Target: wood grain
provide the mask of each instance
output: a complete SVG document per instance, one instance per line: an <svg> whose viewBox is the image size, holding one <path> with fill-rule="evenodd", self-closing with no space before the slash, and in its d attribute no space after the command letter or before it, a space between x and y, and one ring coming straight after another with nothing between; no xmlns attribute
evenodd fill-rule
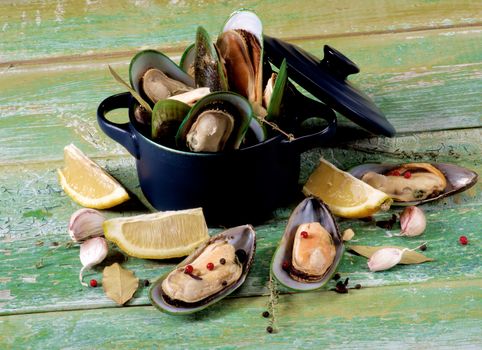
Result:
<svg viewBox="0 0 482 350"><path fill-rule="evenodd" d="M148 1L73 1L26 1L3 1L0 5L0 29L2 33L0 44L0 62L13 62L50 57L86 55L105 55L109 53L137 50L141 47L165 47L176 48L183 47L193 40L196 27L203 24L209 32L217 33L228 15L241 6L255 10L263 21L266 34L286 38L323 37L403 31L442 27L447 28L478 25L482 22L482 8L479 1L467 0L454 2L449 0L437 1L406 1L402 2L369 0L362 3L354 3L348 0L333 2L318 0L306 2L298 2L273 0L261 1L249 0L241 3L234 1L207 1L192 3L181 1L158 2Z"/></svg>
<svg viewBox="0 0 482 350"><path fill-rule="evenodd" d="M362 37L354 43L346 38L329 42L344 51L362 67L362 72L352 80L372 97L400 133L475 127L482 125L480 106L481 63L476 63L482 52L480 46L475 44L482 38L481 32L473 30L451 31L424 31L420 39L407 39L410 34L400 33ZM92 155L109 154L126 154L122 147L105 136L99 129L95 120L96 108L103 98L124 90L110 76L106 67L109 62L126 78L129 56L112 61L106 59L90 62L67 62L6 69L0 75L0 87L3 91L0 100L0 163L44 159L59 159L63 147L70 142L83 144ZM316 55L322 56L322 43L317 40L307 40L299 44ZM340 116L340 125L349 129L356 126L351 122ZM128 119L124 110L113 115L119 121ZM424 52L426 45L431 45L431 50Z"/></svg>
<svg viewBox="0 0 482 350"><path fill-rule="evenodd" d="M482 303L482 280L478 278L465 281L444 281L428 282L422 285L412 285L370 288L352 290L347 294L338 294L326 291L280 296L276 310L277 325L275 334L267 334L268 320L260 316L266 309L267 297L258 297L224 300L198 314L187 316L172 316L161 313L152 307L132 307L8 316L0 318L0 343L5 348L68 348L85 349L114 347L123 349L156 348L182 349L194 347L198 349L250 349L254 348L271 349L287 348L292 349L321 348L338 349L383 348L398 349L469 349L481 347L480 326Z"/></svg>
<svg viewBox="0 0 482 350"><path fill-rule="evenodd" d="M57 181L55 168L62 164L50 162L46 164L29 164L4 167L0 173L0 211L0 255L2 262L0 266L0 314L10 314L107 307L115 306L114 302L105 297L101 288L83 288L76 277L81 266L78 256L78 246L66 248L64 244L70 240L67 233L67 226L70 215L79 207L64 194ZM412 239L401 237L387 237L388 233L395 234L399 232L398 225L389 231L377 227L374 223L351 220L339 220L340 230L351 227L356 233L353 244L366 245L398 245L413 248L426 241L429 247L426 254L437 261L427 264L397 267L390 271L379 273L368 273L365 258L346 253L339 268L342 277L349 277L353 284L360 283L365 286L382 286L387 285L421 283L432 280L457 280L481 275L482 269L479 263L482 257L481 245L478 234L482 219L480 212L482 204L480 186L455 197L423 206L427 214L428 227L422 236ZM267 282L271 258L282 234L290 213L301 197L289 207L281 208L274 213L274 220L256 227L257 235L257 254L253 268L244 285L234 296L264 295L268 293ZM133 160L122 158L98 161L137 197L143 199L137 184ZM122 265L135 272L138 278L152 280L171 269L178 261L153 261L130 258ZM107 217L127 216L148 212L140 201L131 201L122 206L104 212ZM358 157L344 150L323 150L339 166L348 165ZM100 281L102 267L117 261L124 262L124 257L114 248L108 260L87 275L86 279L95 278ZM148 304L146 289L142 289L129 304L144 305ZM459 235L466 235L471 243L463 248L458 244ZM386 219L400 209L394 208L389 212L378 215L378 219ZM219 232L220 228L211 228L210 233ZM475 169L481 173L480 162ZM334 287L333 281L326 288ZM312 161L306 159L306 167Z"/></svg>
<svg viewBox="0 0 482 350"><path fill-rule="evenodd" d="M480 228L482 224L482 187L480 183L464 193L422 206L428 222L425 234L416 238L390 237L400 229L383 230L371 222L338 219L340 229L352 228L356 233L352 245L398 245L413 248L427 241L426 255L436 260L419 265L397 266L386 272L370 273L365 258L346 252L337 271L353 285L360 283L364 288L341 295L330 290L336 284L332 280L319 292L288 294L282 287L276 310L277 334L266 334L267 319L260 316L267 307L269 264L292 209L303 196L273 213L273 219L255 227L258 239L256 260L246 282L234 295L198 314L186 317L174 317L162 314L149 305L146 287L141 287L126 307L120 307L104 296L101 288L84 288L78 283L79 246L68 246L67 221L78 206L63 193L57 181L56 168L62 167L62 147L73 142L102 165L131 192L133 201L104 212L107 217L136 215L152 210L139 189L134 160L124 149L101 133L94 117L100 100L122 90L110 76L105 65L111 64L126 78L127 66L134 53L144 48L157 48L177 60L185 46L193 41L196 26L203 25L215 37L227 15L241 4L234 1L98 1L50 0L18 1L1 1L0 5L0 349L33 348L214 348L288 348L351 349L368 348L481 349L482 280ZM323 0L296 2L284 0L247 1L241 5L258 11L268 35L284 38L321 57L324 43L341 50L361 67L361 73L349 78L372 97L400 133L393 139L371 136L341 116L337 136L327 147L314 149L302 155L300 185L323 157L345 170L365 162L449 161L482 173L481 61L482 53L482 2L473 0L404 1L380 0L330 2ZM134 272L138 278L152 280L171 269L179 260L160 261L126 258L114 246L106 262L92 270L87 277L101 281L102 267L117 261ZM109 115L116 122L127 121L125 110ZM395 208L375 216L376 220L387 219L400 209ZM468 236L469 244L463 247L458 241L460 235ZM221 230L212 226L211 235Z"/></svg>

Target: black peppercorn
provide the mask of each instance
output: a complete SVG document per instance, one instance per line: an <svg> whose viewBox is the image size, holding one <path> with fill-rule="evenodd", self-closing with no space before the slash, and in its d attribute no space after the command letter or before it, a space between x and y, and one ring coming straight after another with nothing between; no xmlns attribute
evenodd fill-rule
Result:
<svg viewBox="0 0 482 350"><path fill-rule="evenodd" d="M246 262L248 256L247 255L246 251L245 251L242 249L237 249L235 253L240 263L242 263L242 264Z"/></svg>
<svg viewBox="0 0 482 350"><path fill-rule="evenodd" d="M273 328L270 326L269 325L266 329L267 332L269 333L273 333Z"/></svg>
<svg viewBox="0 0 482 350"><path fill-rule="evenodd" d="M148 279L144 279L146 280L143 280L143 285L146 287L150 285L150 283Z"/></svg>
<svg viewBox="0 0 482 350"><path fill-rule="evenodd" d="M220 262L220 264L224 265L226 262L225 258L221 258L219 262Z"/></svg>
<svg viewBox="0 0 482 350"><path fill-rule="evenodd" d="M424 244L420 246L420 250L423 251L425 251L427 249L427 245L425 244Z"/></svg>
<svg viewBox="0 0 482 350"><path fill-rule="evenodd" d="M337 273L333 276L333 280L337 281L338 280L342 277L339 275L341 274Z"/></svg>
<svg viewBox="0 0 482 350"><path fill-rule="evenodd" d="M336 285L335 290L338 293L343 293L341 294L348 293L348 290L346 286L342 281L338 281Z"/></svg>
<svg viewBox="0 0 482 350"><path fill-rule="evenodd" d="M262 314L263 317L268 318L270 315L271 314L267 311L264 311Z"/></svg>

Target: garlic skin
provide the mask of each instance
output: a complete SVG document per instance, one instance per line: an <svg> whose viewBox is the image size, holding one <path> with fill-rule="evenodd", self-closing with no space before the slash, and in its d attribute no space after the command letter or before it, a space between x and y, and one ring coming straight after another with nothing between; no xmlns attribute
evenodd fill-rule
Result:
<svg viewBox="0 0 482 350"><path fill-rule="evenodd" d="M398 264L401 260L404 252L408 250L407 248L403 249L393 248L382 248L373 254L368 261L368 267L372 272L381 271L389 269Z"/></svg>
<svg viewBox="0 0 482 350"><path fill-rule="evenodd" d="M105 239L101 237L96 237L88 240L81 244L80 248L80 252L79 256L82 264L85 267L91 267L98 264L104 260L108 252L108 248L107 243Z"/></svg>
<svg viewBox="0 0 482 350"><path fill-rule="evenodd" d="M426 219L423 210L415 206L410 206L405 208L401 214L400 213L401 236L405 236L412 237L421 235L424 231L426 227Z"/></svg>
<svg viewBox="0 0 482 350"><path fill-rule="evenodd" d="M70 236L74 242L80 242L93 237L98 237L103 235L102 223L106 220L105 216L98 211L93 209L83 208L73 213L70 219L68 228L68 232Z"/></svg>
<svg viewBox="0 0 482 350"><path fill-rule="evenodd" d="M108 247L107 242L104 238L100 237L96 237L88 240L81 244L80 249L79 257L81 262L83 266L79 273L79 280L82 285L87 286L87 283L83 282L83 272L87 269L102 262L106 257L108 253Z"/></svg>

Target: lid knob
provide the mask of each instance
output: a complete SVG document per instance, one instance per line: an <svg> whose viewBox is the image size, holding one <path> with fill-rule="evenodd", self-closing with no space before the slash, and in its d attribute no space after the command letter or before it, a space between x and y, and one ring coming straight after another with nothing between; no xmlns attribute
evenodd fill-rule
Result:
<svg viewBox="0 0 482 350"><path fill-rule="evenodd" d="M346 79L349 75L358 73L360 71L356 64L349 59L340 52L333 48L325 44L324 49L324 58L319 64L330 72L344 79Z"/></svg>

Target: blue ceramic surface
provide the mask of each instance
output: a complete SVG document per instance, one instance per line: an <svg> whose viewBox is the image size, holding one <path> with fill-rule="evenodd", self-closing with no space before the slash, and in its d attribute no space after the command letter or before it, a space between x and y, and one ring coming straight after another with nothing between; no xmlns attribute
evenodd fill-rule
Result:
<svg viewBox="0 0 482 350"><path fill-rule="evenodd" d="M358 73L359 69L354 63L341 53L328 45L324 45L324 57L321 61L313 55L296 46L275 38L264 35L264 53L271 62L278 66L286 59L288 67L288 76L316 97L340 113L372 133L393 137L396 132L394 128L370 98L346 79L349 75Z"/></svg>
<svg viewBox="0 0 482 350"><path fill-rule="evenodd" d="M175 150L156 143L147 138L136 128L132 110L133 100L130 93L121 93L107 98L98 106L97 119L102 130L110 137L122 145L136 158L138 175L141 188L148 201L158 210L177 210L198 207L202 207L209 224L223 224L254 223L268 217L274 209L286 203L299 193L298 181L300 164L300 153L310 148L322 145L333 136L336 128L335 112L323 105L298 93L298 121L303 121L299 116L317 116L326 120L327 124L323 129L311 134L302 136L291 142L281 135L247 148L228 152L216 153L194 153ZM107 112L121 108L129 109L130 123L118 124L105 119Z"/></svg>

